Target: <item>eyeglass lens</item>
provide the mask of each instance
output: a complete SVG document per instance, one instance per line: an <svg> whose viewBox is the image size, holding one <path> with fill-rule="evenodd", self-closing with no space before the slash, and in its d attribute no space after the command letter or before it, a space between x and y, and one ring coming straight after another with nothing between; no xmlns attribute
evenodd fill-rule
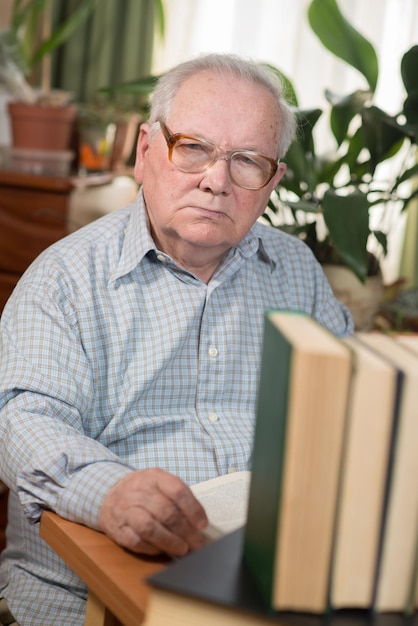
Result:
<svg viewBox="0 0 418 626"><path fill-rule="evenodd" d="M234 183L243 187L256 189L262 187L271 177L271 164L260 156L249 151L238 151L229 154L228 163L230 176ZM194 173L202 172L213 164L218 159L218 153L216 147L211 144L192 138L179 138L173 146L171 155L172 161L177 168L185 172Z"/></svg>

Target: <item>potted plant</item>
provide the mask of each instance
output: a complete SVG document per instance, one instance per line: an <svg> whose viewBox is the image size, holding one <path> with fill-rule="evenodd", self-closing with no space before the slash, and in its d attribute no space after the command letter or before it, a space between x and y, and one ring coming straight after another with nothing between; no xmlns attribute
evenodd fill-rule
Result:
<svg viewBox="0 0 418 626"><path fill-rule="evenodd" d="M13 0L10 28L0 34L0 58L1 64L0 79L14 98L8 105L12 129L13 145L18 148L33 148L63 150L69 148L77 112L76 106L70 102L70 94L51 90L51 55L59 47L66 42L72 33L85 22L96 6L98 0L79 0L77 7L68 19L52 30L52 16L53 0ZM29 80L37 69L40 70L40 82L37 88L33 88Z"/></svg>
<svg viewBox="0 0 418 626"><path fill-rule="evenodd" d="M377 55L372 45L357 32L343 16L335 0L312 0L308 9L309 23L314 33L329 51L359 71L367 81L367 87L342 96L326 91L327 111L320 108L300 110L292 85L290 90L299 122L299 132L286 157L287 173L273 194L264 218L273 224L304 239L323 266L339 264L348 268L354 284L361 290L369 276L376 276L377 292L381 292L380 261L387 252L388 227L384 225L391 204L396 202L402 212L418 191L411 186L411 181L418 173L416 144L418 135L418 46L414 46L404 54L400 64L400 71L407 95L398 115L391 115L374 104L374 94L379 74ZM326 154L318 152L315 134L317 121L327 115L329 131L336 149ZM380 226L373 223L376 211L381 215Z"/></svg>

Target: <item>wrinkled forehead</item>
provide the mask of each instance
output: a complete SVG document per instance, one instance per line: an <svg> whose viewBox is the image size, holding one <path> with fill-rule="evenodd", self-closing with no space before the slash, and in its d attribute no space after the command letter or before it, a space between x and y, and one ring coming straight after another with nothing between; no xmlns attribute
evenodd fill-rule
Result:
<svg viewBox="0 0 418 626"><path fill-rule="evenodd" d="M263 85L246 78L239 77L229 73L209 71L205 71L187 78L180 87L172 103L168 121L173 126L172 131L179 132L198 133L209 138L214 138L211 133L229 137L234 144L240 139L240 134L249 141L254 134L258 135L261 140L269 138L277 145L280 128L280 111L274 95Z"/></svg>

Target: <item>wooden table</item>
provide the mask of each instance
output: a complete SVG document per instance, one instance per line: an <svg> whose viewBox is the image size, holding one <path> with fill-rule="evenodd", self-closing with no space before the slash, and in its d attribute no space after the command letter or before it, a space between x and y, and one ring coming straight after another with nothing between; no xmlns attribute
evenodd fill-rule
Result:
<svg viewBox="0 0 418 626"><path fill-rule="evenodd" d="M63 519L51 512L45 511L41 518L40 535L85 583L89 589L85 622L85 626L138 626L143 622L147 607L149 588L144 579L164 567L164 559L143 558L135 555L118 546L105 535L79 524Z"/></svg>

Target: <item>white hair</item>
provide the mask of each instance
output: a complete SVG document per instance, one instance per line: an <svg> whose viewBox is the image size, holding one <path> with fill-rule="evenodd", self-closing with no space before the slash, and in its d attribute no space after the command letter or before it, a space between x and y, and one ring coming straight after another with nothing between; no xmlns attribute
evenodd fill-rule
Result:
<svg viewBox="0 0 418 626"><path fill-rule="evenodd" d="M182 63L165 73L158 81L151 100L149 123L153 124L159 120L167 121L174 100L181 85L189 78L197 73L208 71L220 74L226 74L261 85L273 96L279 111L281 122L278 144L278 158L282 158L287 151L293 139L296 128L296 121L295 116L284 96L283 86L278 76L265 65L230 54L218 54L213 53L203 55Z"/></svg>

